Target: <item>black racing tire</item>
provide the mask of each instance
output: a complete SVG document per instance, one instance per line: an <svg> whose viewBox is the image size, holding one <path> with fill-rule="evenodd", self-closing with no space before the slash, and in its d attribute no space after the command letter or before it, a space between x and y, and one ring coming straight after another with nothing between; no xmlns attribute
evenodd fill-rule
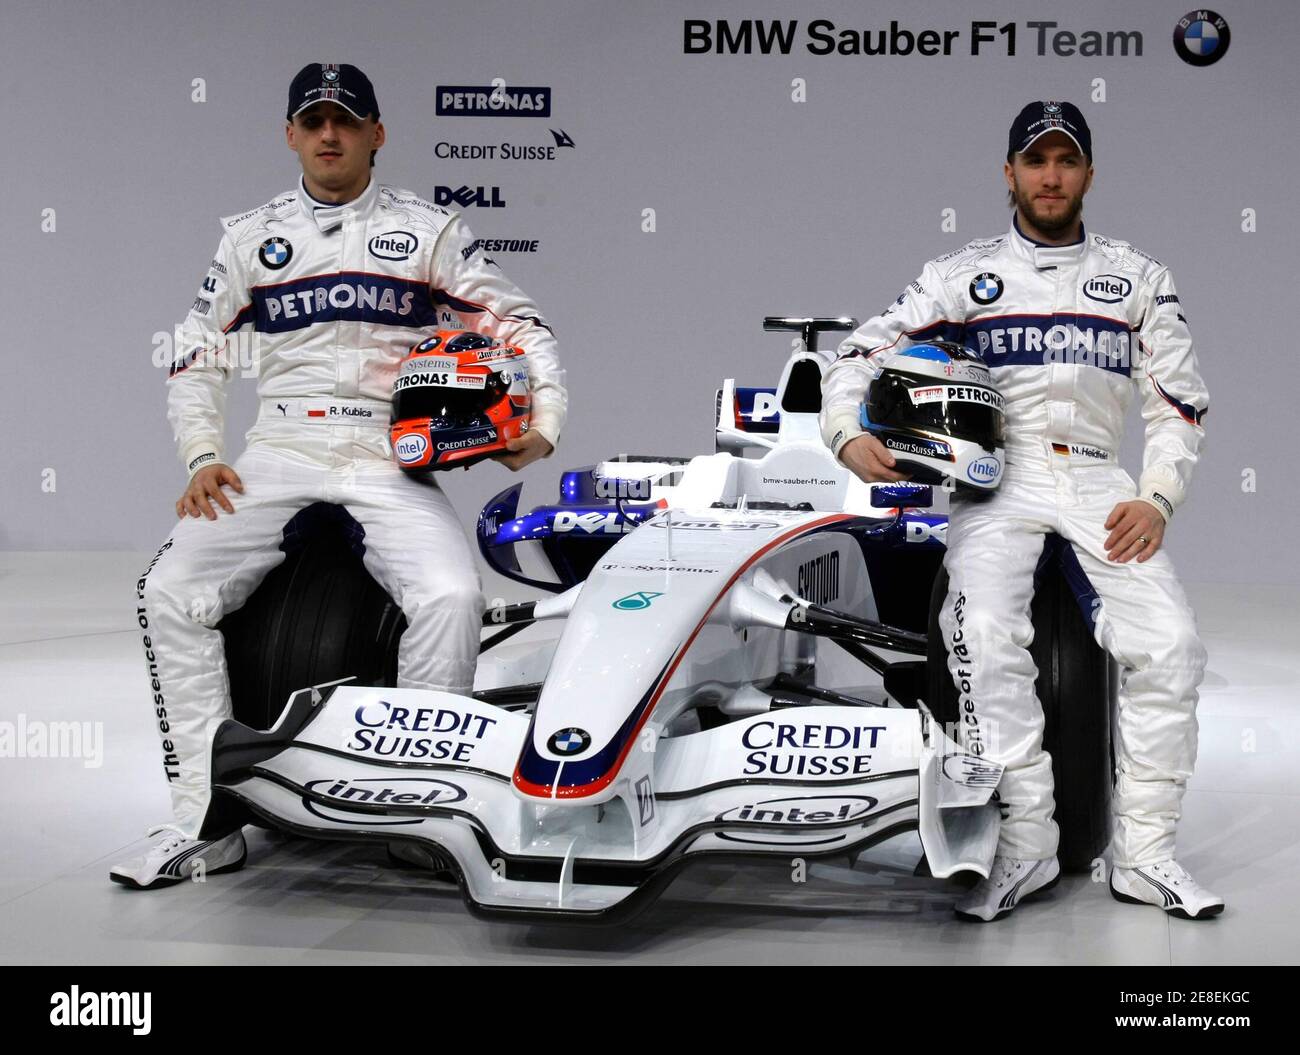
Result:
<svg viewBox="0 0 1300 1055"><path fill-rule="evenodd" d="M1110 839L1113 772L1111 733L1118 683L1116 662L1096 642L1060 566L1059 558L1053 553L1038 575L1032 613L1034 640L1030 650L1037 669L1036 692L1045 716L1044 746L1052 758L1055 793L1055 816L1060 832L1058 856L1063 871L1085 873L1105 851ZM932 587L928 636L927 675L928 699L932 713L951 730L958 719L958 693L948 670L946 645L937 620L948 591L948 573L941 567Z"/></svg>
<svg viewBox="0 0 1300 1055"><path fill-rule="evenodd" d="M396 683L398 643L407 623L400 609L365 569L358 551L359 537L355 524L340 507L317 505L303 511L286 532L286 560L272 571L242 607L226 616L218 626L224 636L234 718L253 729L267 730L275 723L293 691L354 675L361 685L390 686Z"/></svg>

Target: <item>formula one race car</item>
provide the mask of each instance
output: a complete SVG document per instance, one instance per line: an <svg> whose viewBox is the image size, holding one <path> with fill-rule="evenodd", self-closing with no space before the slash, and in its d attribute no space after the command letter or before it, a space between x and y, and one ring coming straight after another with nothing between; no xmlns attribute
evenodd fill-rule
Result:
<svg viewBox="0 0 1300 1055"><path fill-rule="evenodd" d="M302 538L312 518L336 523L289 557L248 606L225 621L237 718L222 725L212 746L213 805L204 829L211 836L251 820L309 837L380 841L452 873L475 912L611 919L642 905L687 862L710 855L843 856L916 828L931 875L986 874L997 842L999 767L955 743L956 699L934 615L947 590L941 565L946 518L930 510L936 495L928 485L865 485L834 459L817 434L822 358L815 349L818 332L853 328L853 320L768 319L767 329L795 329L803 335L775 388L744 388L727 381L716 397L715 453L689 458L626 457L563 473L558 502L519 514L520 484L492 498L478 519L478 544L492 568L546 596L488 610L474 696L392 687L401 617L348 553L348 517L338 509L311 509L286 537ZM1104 847L1109 825L1109 730L1115 683L1112 663L1096 645L1048 547L1035 604L1035 655L1056 774L1063 865L1083 869Z"/></svg>

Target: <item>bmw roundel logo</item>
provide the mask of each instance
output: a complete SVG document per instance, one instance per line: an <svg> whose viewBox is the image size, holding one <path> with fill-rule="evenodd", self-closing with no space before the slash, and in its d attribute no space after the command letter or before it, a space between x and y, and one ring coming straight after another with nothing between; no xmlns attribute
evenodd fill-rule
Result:
<svg viewBox="0 0 1300 1055"><path fill-rule="evenodd" d="M984 305L993 303L1001 296L1004 288L1002 279L996 274L989 272L985 272L978 275L971 281L969 289L971 298L977 303Z"/></svg>
<svg viewBox="0 0 1300 1055"><path fill-rule="evenodd" d="M1207 9L1197 9L1188 13L1176 24L1173 35L1173 41L1176 52L1185 62L1195 66L1208 66L1218 61L1227 52L1231 37L1230 30L1225 20L1215 12Z"/></svg>
<svg viewBox="0 0 1300 1055"><path fill-rule="evenodd" d="M329 82L334 82L338 80L340 74L335 70L330 69L324 71L322 75L324 81Z"/></svg>
<svg viewBox="0 0 1300 1055"><path fill-rule="evenodd" d="M555 733L548 739L548 748L554 754L565 756L576 755L586 750L591 745L591 736L585 731L578 728L566 728Z"/></svg>
<svg viewBox="0 0 1300 1055"><path fill-rule="evenodd" d="M1061 108L1059 104L1055 102L1046 102L1043 108L1045 114L1054 115L1059 115L1061 112Z"/></svg>
<svg viewBox="0 0 1300 1055"><path fill-rule="evenodd" d="M258 256L261 262L268 268L274 270L281 269L289 263L293 255L292 245L286 239L277 236L266 239L259 247Z"/></svg>

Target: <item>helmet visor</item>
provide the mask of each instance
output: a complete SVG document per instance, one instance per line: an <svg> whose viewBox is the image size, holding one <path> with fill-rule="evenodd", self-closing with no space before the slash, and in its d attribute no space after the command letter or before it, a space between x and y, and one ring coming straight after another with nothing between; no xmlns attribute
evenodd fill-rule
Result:
<svg viewBox="0 0 1300 1055"><path fill-rule="evenodd" d="M405 375L398 380L399 387L393 397L393 420L397 422L429 418L434 428L465 428L489 424L487 411L502 399L508 388L508 382L498 373L489 374L483 387L462 387L454 384L457 376L437 371L453 384L419 383L428 377L419 373Z"/></svg>
<svg viewBox="0 0 1300 1055"><path fill-rule="evenodd" d="M985 445L1003 446L1003 398L987 385L940 381L934 378L889 371L873 382L868 393L867 412L872 423L899 429L918 429L936 432Z"/></svg>

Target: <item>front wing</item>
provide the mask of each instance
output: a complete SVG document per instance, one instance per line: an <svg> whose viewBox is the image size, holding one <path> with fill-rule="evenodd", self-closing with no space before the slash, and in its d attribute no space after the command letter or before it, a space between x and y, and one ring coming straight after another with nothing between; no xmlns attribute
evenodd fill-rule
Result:
<svg viewBox="0 0 1300 1055"><path fill-rule="evenodd" d="M213 808L205 834L250 813L288 831L316 838L432 842L454 861L470 909L485 915L537 915L606 920L623 917L646 903L686 861L709 855L773 855L789 859L853 852L918 827L933 875L944 876L964 867L986 875L996 840L997 808L987 800L1001 770L960 752L922 712L892 707L795 706L683 735L662 736L649 729L621 762L616 796L600 804L535 798L514 787L514 766L530 730L530 717L467 697L425 690L338 686L295 693L273 729L263 734L230 720L219 728L212 745Z"/></svg>

